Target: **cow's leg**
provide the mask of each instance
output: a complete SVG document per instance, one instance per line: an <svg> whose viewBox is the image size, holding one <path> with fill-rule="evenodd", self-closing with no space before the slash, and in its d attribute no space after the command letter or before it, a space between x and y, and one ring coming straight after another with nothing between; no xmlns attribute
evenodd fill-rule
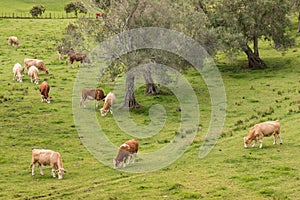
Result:
<svg viewBox="0 0 300 200"><path fill-rule="evenodd" d="M41 95L41 102L44 102L44 97L45 96Z"/></svg>
<svg viewBox="0 0 300 200"><path fill-rule="evenodd" d="M129 154L128 158L127 156L127 165L131 164L130 163L131 157L132 159L132 154Z"/></svg>
<svg viewBox="0 0 300 200"><path fill-rule="evenodd" d="M276 143L276 139L277 135L276 134L272 135L274 136L274 140L273 145L277 144Z"/></svg>
<svg viewBox="0 0 300 200"><path fill-rule="evenodd" d="M252 146L253 147L255 147L256 143L256 140L254 140L254 142Z"/></svg>
<svg viewBox="0 0 300 200"><path fill-rule="evenodd" d="M123 160L123 168L127 167L126 166L126 161L128 160L128 156L125 156Z"/></svg>
<svg viewBox="0 0 300 200"><path fill-rule="evenodd" d="M133 153L132 156L133 160L132 158L132 163L135 163L136 153Z"/></svg>
<svg viewBox="0 0 300 200"><path fill-rule="evenodd" d="M99 105L99 101L96 101L96 107L97 109Z"/></svg>
<svg viewBox="0 0 300 200"><path fill-rule="evenodd" d="M111 106L109 110L112 115L113 113L112 108Z"/></svg>
<svg viewBox="0 0 300 200"><path fill-rule="evenodd" d="M262 139L259 139L260 144L259 147L260 148L262 148Z"/></svg>
<svg viewBox="0 0 300 200"><path fill-rule="evenodd" d="M41 173L39 174L44 175L43 171L42 170L42 165L40 163L39 166L38 165L40 172Z"/></svg>
<svg viewBox="0 0 300 200"><path fill-rule="evenodd" d="M32 176L36 175L34 173L35 163L32 162L31 166L32 170Z"/></svg>
<svg viewBox="0 0 300 200"><path fill-rule="evenodd" d="M278 136L280 140L280 144L282 144L282 139L280 134L279 132Z"/></svg>
<svg viewBox="0 0 300 200"><path fill-rule="evenodd" d="M83 107L86 108L86 103L85 105L86 98L84 97L82 97L80 101L80 106L81 108L83 102Z"/></svg>
<svg viewBox="0 0 300 200"><path fill-rule="evenodd" d="M55 172L56 171L54 167L52 167L52 175L54 179L56 177Z"/></svg>

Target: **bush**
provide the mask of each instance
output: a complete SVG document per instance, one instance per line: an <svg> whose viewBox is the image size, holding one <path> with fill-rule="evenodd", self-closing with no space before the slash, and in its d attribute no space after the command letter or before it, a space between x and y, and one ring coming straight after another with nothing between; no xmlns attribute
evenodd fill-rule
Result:
<svg viewBox="0 0 300 200"><path fill-rule="evenodd" d="M44 6L40 5L35 5L37 6L33 6L30 11L30 15L31 13L32 17L36 17L40 16L44 13L46 9L45 10Z"/></svg>
<svg viewBox="0 0 300 200"><path fill-rule="evenodd" d="M64 8L64 9L66 12L67 13L75 12L74 13L77 18L78 14L78 13L82 13L86 14L87 12L87 10L82 2L71 2L67 4L66 4Z"/></svg>

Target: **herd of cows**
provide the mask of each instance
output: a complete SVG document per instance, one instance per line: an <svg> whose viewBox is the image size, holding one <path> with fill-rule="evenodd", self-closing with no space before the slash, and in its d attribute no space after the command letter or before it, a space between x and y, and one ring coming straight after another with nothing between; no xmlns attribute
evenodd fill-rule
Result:
<svg viewBox="0 0 300 200"><path fill-rule="evenodd" d="M41 174L43 176L42 167L44 165L50 165L52 168L52 175L54 178L57 172L58 178L62 180L63 174L67 172L63 167L62 160L60 153L51 150L39 149L32 149L32 159L31 163L32 175L34 175L34 168L37 163ZM260 144L258 148L262 148L262 141L263 137L274 136L274 144L276 144L276 138L280 138L280 145L282 141L280 133L280 121L267 121L254 125L250 130L248 136L244 137L244 147L247 148L254 141L253 148L258 140ZM101 88L88 89L90 88L84 88L81 95L80 106L86 108L85 104L86 100L96 100L96 108L98 108L100 102L104 101L103 107L100 110L101 116L105 117L108 111L113 115L112 107L116 100L115 95L110 91L106 96ZM13 68L13 80L20 82L22 82L23 72L24 71L29 75L32 83L38 84L39 79L38 76L39 70L45 71L45 74L50 74L45 64L42 60L28 58L24 58L24 70L21 64L16 63ZM137 153L139 145L137 139L132 139L121 145L118 149L117 155L113 161L114 169L121 165L124 167L132 161L133 164ZM73 49L69 49L67 54L69 63L70 63L74 69L73 61L84 62L89 62L85 54L75 53ZM50 103L50 98L49 94L50 86L45 80L40 85L39 89L41 94L42 102ZM8 40L8 45L17 47L19 44L18 38L12 35ZM61 59L61 54L65 53L62 48L57 50Z"/></svg>
<svg viewBox="0 0 300 200"><path fill-rule="evenodd" d="M40 149L32 148L32 159L30 167L32 171L32 175L35 175L34 170L37 163L41 175L43 175L42 166L48 165L52 167L52 176L56 178L56 172L58 175L58 179L62 179L64 174L67 172L63 167L62 158L59 152L56 152L52 150L44 149ZM24 58L24 69L20 63L16 63L13 67L13 81L23 82L23 72L28 74L30 78L32 83L39 84L39 79L38 75L40 70L45 72L45 74L49 74L49 70L47 68L45 64L42 60L29 58ZM105 116L109 111L113 115L112 107L116 100L115 95L110 91L106 96L101 88L84 88L82 91L80 103L80 107L84 106L85 109L86 105L85 104L86 100L96 100L96 108L98 108L99 102L104 101L103 107L100 110L101 116ZM119 147L117 155L113 161L114 168L117 168L121 163L124 167L131 162L134 163L136 154L138 150L138 142L135 138L131 140L127 141ZM74 61L82 62L89 62L85 54L75 53L73 49L69 49L67 54L69 63L72 64L72 68L74 68ZM51 98L49 95L50 88L49 84L44 80L39 87L40 95L41 93L42 102L50 103ZM16 36L12 36L8 38L8 45L18 47L20 42ZM64 52L58 51L60 56Z"/></svg>

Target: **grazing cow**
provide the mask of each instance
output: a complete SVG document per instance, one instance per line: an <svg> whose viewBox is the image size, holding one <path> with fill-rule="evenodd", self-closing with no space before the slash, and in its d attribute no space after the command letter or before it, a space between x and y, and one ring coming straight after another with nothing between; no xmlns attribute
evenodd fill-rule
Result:
<svg viewBox="0 0 300 200"><path fill-rule="evenodd" d="M40 172L41 175L44 175L42 171L42 166L46 165L50 165L52 168L52 175L55 179L56 173L57 171L58 175L58 179L62 179L64 174L68 172L63 168L62 159L60 153L51 150L39 149L32 149L32 161L30 167L32 170L32 176L34 176L34 169L37 162Z"/></svg>
<svg viewBox="0 0 300 200"><path fill-rule="evenodd" d="M49 85L45 80L40 86L39 88L42 100L42 102L47 101L45 102L50 103L50 101L51 97L47 94L49 94L50 87Z"/></svg>
<svg viewBox="0 0 300 200"><path fill-rule="evenodd" d="M74 61L77 61L81 63L81 64L84 63L91 63L86 54L76 53L72 51L71 50L68 54L68 58L69 62L72 66L73 69L74 67Z"/></svg>
<svg viewBox="0 0 300 200"><path fill-rule="evenodd" d="M49 72L47 68L46 67L46 66L42 60L27 58L25 58L24 61L24 67L27 71L30 66L35 66L39 69L45 72L45 74L49 74Z"/></svg>
<svg viewBox="0 0 300 200"><path fill-rule="evenodd" d="M18 47L19 46L19 42L17 37L15 36L10 36L8 39L8 44L9 46L13 46Z"/></svg>
<svg viewBox="0 0 300 200"><path fill-rule="evenodd" d="M13 68L13 73L14 75L13 79L14 81L16 77L16 81L21 82L22 82L22 77L23 75L21 74L23 70L23 69L20 63L16 63Z"/></svg>
<svg viewBox="0 0 300 200"><path fill-rule="evenodd" d="M130 164L130 160L132 159L132 163L136 162L135 161L135 158L138 151L138 147L139 145L137 140L135 139L131 139L133 140L130 140L121 145L118 150L118 153L114 160L113 159L114 168L117 168L120 163L122 163L124 168L125 166L126 168L126 160L128 165Z"/></svg>
<svg viewBox="0 0 300 200"><path fill-rule="evenodd" d="M88 89L86 88L82 90L82 94L80 102L80 107L81 107L83 102L84 106L85 109L86 105L85 102L87 99L91 100L95 100L97 101L96 106L96 108L98 108L99 102L105 98L105 96L103 90L99 88L92 89Z"/></svg>
<svg viewBox="0 0 300 200"><path fill-rule="evenodd" d="M96 12L96 19L97 19L104 16L104 13L102 12Z"/></svg>
<svg viewBox="0 0 300 200"><path fill-rule="evenodd" d="M31 82L36 83L34 84L38 84L39 79L38 76L39 71L37 67L33 66L31 66L28 71L28 74L31 78Z"/></svg>
<svg viewBox="0 0 300 200"><path fill-rule="evenodd" d="M109 110L111 114L113 114L112 107L115 102L116 102L116 98L114 94L110 92L109 92L105 98L105 101L103 106L100 110L101 114L103 117L106 116L106 115Z"/></svg>
<svg viewBox="0 0 300 200"><path fill-rule="evenodd" d="M279 137L280 141L280 144L282 144L282 140L280 134L280 122L278 121L266 121L268 122L264 122L257 124L251 128L247 137L244 137L244 147L246 148L250 145L253 140L254 142L255 143L251 146L254 147L257 141L259 140L260 144L259 148L262 148L262 141L263 137L268 137L273 135L274 137L274 143L272 144L276 144L276 137Z"/></svg>

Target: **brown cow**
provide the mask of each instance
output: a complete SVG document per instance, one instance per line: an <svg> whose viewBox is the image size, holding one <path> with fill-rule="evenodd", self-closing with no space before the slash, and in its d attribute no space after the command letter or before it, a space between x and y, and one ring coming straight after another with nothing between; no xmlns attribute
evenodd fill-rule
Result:
<svg viewBox="0 0 300 200"><path fill-rule="evenodd" d="M115 102L116 102L116 98L114 94L110 92L109 92L107 96L105 97L105 101L103 106L100 110L101 116L104 116L102 117L106 116L106 115L109 110L111 114L113 114L112 107Z"/></svg>
<svg viewBox="0 0 300 200"><path fill-rule="evenodd" d="M50 87L49 85L45 80L40 86L39 88L42 100L42 102L47 101L45 102L50 103L50 101L51 97L47 94L49 94Z"/></svg>
<svg viewBox="0 0 300 200"><path fill-rule="evenodd" d="M113 159L114 168L117 168L120 163L122 163L124 168L125 166L126 168L126 160L128 165L130 164L130 160L132 159L132 163L136 162L135 161L136 153L137 155L139 145L137 140L135 139L131 139L133 140L130 140L121 145L118 150L118 153L114 160Z"/></svg>
<svg viewBox="0 0 300 200"><path fill-rule="evenodd" d="M16 63L13 68L13 73L14 75L13 80L15 80L15 77L18 82L22 82L22 79L23 75L21 74L23 70L22 66L20 65L22 64Z"/></svg>
<svg viewBox="0 0 300 200"><path fill-rule="evenodd" d="M32 149L32 159L30 167L32 170L32 176L34 176L34 169L37 162L40 172L41 175L44 175L42 171L42 166L46 165L50 165L52 168L52 175L55 179L56 174L54 173L58 172L58 179L62 179L64 174L68 172L63 168L62 159L60 153L51 150L39 149Z"/></svg>
<svg viewBox="0 0 300 200"><path fill-rule="evenodd" d="M18 47L19 43L18 38L15 36L10 36L8 39L8 44L9 46L13 46Z"/></svg>
<svg viewBox="0 0 300 200"><path fill-rule="evenodd" d="M81 107L83 102L84 106L85 109L86 105L85 102L87 99L91 100L95 100L97 101L96 106L96 108L98 108L99 102L105 98L105 97L104 93L102 89L98 88L90 89L86 88L82 90L82 94L80 102L80 107Z"/></svg>
<svg viewBox="0 0 300 200"><path fill-rule="evenodd" d="M87 56L86 54L76 53L72 51L71 50L68 54L68 58L69 62L72 66L73 69L74 67L74 61L77 61L81 63L81 64L84 63L90 63L90 61Z"/></svg>
<svg viewBox="0 0 300 200"><path fill-rule="evenodd" d="M39 79L38 76L39 71L37 67L33 66L31 66L28 71L28 75L29 75L31 79L31 83L32 82L36 84L38 84Z"/></svg>
<svg viewBox="0 0 300 200"><path fill-rule="evenodd" d="M280 141L280 144L282 144L282 140L280 134L280 122L278 121L266 121L268 122L264 122L257 124L251 128L247 137L244 137L244 147L246 148L250 145L253 140L254 142L255 143L251 146L254 147L255 147L256 142L259 140L260 144L259 148L262 148L262 141L263 137L268 137L273 135L274 137L274 143L272 144L276 144L276 137L279 137Z"/></svg>
<svg viewBox="0 0 300 200"><path fill-rule="evenodd" d="M24 67L27 71L30 66L35 66L39 69L45 72L45 74L49 74L49 72L47 68L46 67L46 66L42 60L27 58L25 58L24 61Z"/></svg>
<svg viewBox="0 0 300 200"><path fill-rule="evenodd" d="M95 13L96 15L96 19L100 18L104 16L104 13L102 12L97 12Z"/></svg>

